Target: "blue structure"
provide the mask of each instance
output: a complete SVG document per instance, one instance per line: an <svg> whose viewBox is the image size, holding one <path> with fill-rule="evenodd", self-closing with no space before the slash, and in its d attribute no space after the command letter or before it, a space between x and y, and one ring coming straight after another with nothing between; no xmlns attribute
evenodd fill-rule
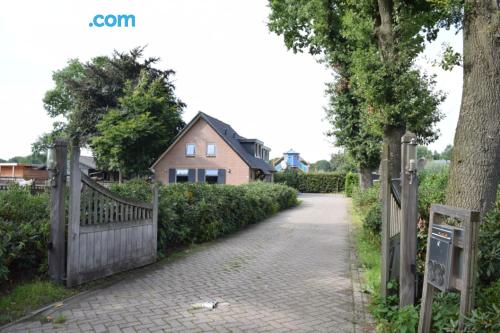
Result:
<svg viewBox="0 0 500 333"><path fill-rule="evenodd" d="M291 149L284 153L282 158L281 158L274 163L275 170L278 172L282 171L286 169L291 168L299 169L306 173L309 171L309 163L304 160L300 157L300 153L297 152Z"/></svg>

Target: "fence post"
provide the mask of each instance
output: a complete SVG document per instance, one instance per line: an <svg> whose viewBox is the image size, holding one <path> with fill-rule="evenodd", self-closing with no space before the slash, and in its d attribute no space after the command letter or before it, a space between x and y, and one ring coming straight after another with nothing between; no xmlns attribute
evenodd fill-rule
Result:
<svg viewBox="0 0 500 333"><path fill-rule="evenodd" d="M80 216L81 182L81 173L79 165L80 150L79 146L72 146L70 164L70 181L69 210L68 233L68 246L67 269L67 287L71 287L77 284L79 261L79 250Z"/></svg>
<svg viewBox="0 0 500 333"><path fill-rule="evenodd" d="M390 267L389 258L390 226L390 202L391 198L390 183L389 149L390 149L388 144L384 144L383 147L381 162L381 182L382 208L382 221L381 250L381 297L387 297L387 285L389 277L389 271Z"/></svg>
<svg viewBox="0 0 500 333"><path fill-rule="evenodd" d="M475 280L477 273L477 253L480 219L480 213L476 211L471 211L469 216L463 221L464 235L464 247L463 249L464 255L463 259L462 286L460 301L460 309L458 329L462 332L465 322L465 317L470 315L474 305L475 285Z"/></svg>
<svg viewBox="0 0 500 333"><path fill-rule="evenodd" d="M417 221L417 191L418 187L416 173L416 135L407 131L401 140L402 144L401 161L401 215L402 219L401 223L400 246L400 270L399 285L400 291L399 304L401 308L407 305L413 305L415 300L416 259L416 243Z"/></svg>
<svg viewBox="0 0 500 333"><path fill-rule="evenodd" d="M152 214L153 214L152 218L153 224L153 253L154 259L156 262L157 249L158 237L157 239L158 221L158 214L159 196L159 192L158 185L155 180L155 182L153 186L153 210Z"/></svg>
<svg viewBox="0 0 500 333"><path fill-rule="evenodd" d="M65 244L65 196L67 153L67 143L62 139L56 139L54 144L55 156L55 168L51 167L48 169L51 188L50 205L50 240L48 248L48 267L50 279L54 282L59 283L63 282L65 274L66 251Z"/></svg>

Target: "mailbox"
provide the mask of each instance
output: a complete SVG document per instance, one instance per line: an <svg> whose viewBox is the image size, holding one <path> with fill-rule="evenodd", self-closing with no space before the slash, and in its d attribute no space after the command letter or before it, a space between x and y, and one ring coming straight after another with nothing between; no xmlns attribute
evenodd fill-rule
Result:
<svg viewBox="0 0 500 333"><path fill-rule="evenodd" d="M451 287L451 279L454 248L454 242L455 228L447 225L434 225L432 228L429 251L428 274L428 282L442 291L448 291Z"/></svg>

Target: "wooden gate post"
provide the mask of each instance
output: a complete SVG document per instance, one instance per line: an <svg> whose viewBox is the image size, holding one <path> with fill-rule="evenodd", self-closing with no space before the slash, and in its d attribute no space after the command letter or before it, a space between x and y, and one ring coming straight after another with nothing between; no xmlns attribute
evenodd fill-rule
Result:
<svg viewBox="0 0 500 333"><path fill-rule="evenodd" d="M157 250L157 245L158 241L157 237L158 223L158 216L159 196L159 192L158 185L155 180L155 182L153 185L153 209L152 214L153 214L152 218L153 222L153 252L154 260L156 260Z"/></svg>
<svg viewBox="0 0 500 333"><path fill-rule="evenodd" d="M50 206L50 240L48 248L48 267L50 279L56 283L62 283L65 276L66 251L65 244L65 198L66 176L67 152L67 144L65 140L61 139L56 139L53 148L55 152L55 165L48 165L49 177L51 189Z"/></svg>
<svg viewBox="0 0 500 333"><path fill-rule="evenodd" d="M418 187L416 173L416 149L417 143L415 134L408 132L402 137L401 172L401 213L402 219L401 223L400 246L400 266L399 289L399 304L401 308L408 305L413 305L415 300L416 261L417 237L417 191Z"/></svg>
<svg viewBox="0 0 500 333"><path fill-rule="evenodd" d="M67 268L67 279L66 283L67 287L71 287L77 284L79 261L79 239L80 217L81 182L81 173L79 165L80 150L79 146L72 146L70 164L70 190L68 232L68 245Z"/></svg>
<svg viewBox="0 0 500 333"><path fill-rule="evenodd" d="M390 206L391 194L390 185L391 183L389 159L390 154L389 149L390 149L388 144L384 144L382 153L381 164L381 184L382 206L382 224L381 247L381 288L380 292L382 297L387 297L387 285L389 277L390 265L389 257L390 237Z"/></svg>

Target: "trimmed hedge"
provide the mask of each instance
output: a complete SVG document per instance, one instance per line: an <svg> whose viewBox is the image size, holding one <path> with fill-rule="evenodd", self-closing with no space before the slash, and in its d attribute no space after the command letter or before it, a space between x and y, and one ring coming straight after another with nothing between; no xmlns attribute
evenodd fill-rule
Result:
<svg viewBox="0 0 500 333"><path fill-rule="evenodd" d="M13 184L6 190L0 191L0 284L14 275L22 273L24 277L37 273L43 273L47 271L47 244L49 237L49 195L46 193L32 195L28 188Z"/></svg>
<svg viewBox="0 0 500 333"><path fill-rule="evenodd" d="M160 186L158 232L159 245L158 250L160 255L170 249L183 245L208 241L237 230L248 224L255 223L279 211L297 205L297 191L287 186L267 183L253 183L240 186L196 184L178 184L170 186ZM47 274L47 243L49 239L49 193L44 193L32 195L27 188L14 185L7 190L0 192L0 285L9 280L16 280L20 274L25 275ZM124 184L111 186L113 190L127 197L142 201L151 201L151 184L141 180L134 180Z"/></svg>
<svg viewBox="0 0 500 333"><path fill-rule="evenodd" d="M258 222L281 210L297 205L297 191L287 186L268 183L258 182L239 186L225 185L191 184L176 184L165 186L160 186L159 196L158 249L160 254L168 249L193 243L199 243L213 240L221 236L238 230L246 225ZM113 186L112 190L126 197L138 200L151 200L150 184L139 181L135 181Z"/></svg>
<svg viewBox="0 0 500 333"><path fill-rule="evenodd" d="M337 172L323 173L304 173L299 171L287 170L287 171L274 174L274 179L275 183L279 183L287 185L294 188L303 193L331 193L342 192L344 191L346 174Z"/></svg>

